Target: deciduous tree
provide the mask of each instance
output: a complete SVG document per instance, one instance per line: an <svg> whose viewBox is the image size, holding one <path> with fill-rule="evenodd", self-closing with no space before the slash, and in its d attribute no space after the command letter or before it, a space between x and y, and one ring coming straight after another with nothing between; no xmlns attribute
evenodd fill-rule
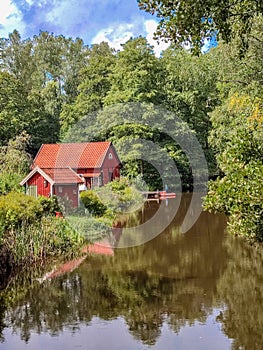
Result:
<svg viewBox="0 0 263 350"><path fill-rule="evenodd" d="M179 44L190 44L196 53L200 53L202 47L206 38L210 38L218 32L218 37L228 42L235 36L239 36L243 48L246 48L248 43L247 39L247 35L250 31L254 16L263 13L263 5L262 1L252 0L230 0L226 1L212 0L185 0L181 1L177 0L138 0L140 9L144 10L152 14L157 14L160 20L156 34L157 37L161 37Z"/></svg>

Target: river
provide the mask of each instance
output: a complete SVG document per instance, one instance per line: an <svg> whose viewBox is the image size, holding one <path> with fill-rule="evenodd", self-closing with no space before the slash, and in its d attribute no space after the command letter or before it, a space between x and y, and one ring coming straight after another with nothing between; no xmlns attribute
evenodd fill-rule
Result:
<svg viewBox="0 0 263 350"><path fill-rule="evenodd" d="M97 350L207 350L241 349L256 350L263 350L263 248L252 247L239 238L229 236L226 231L226 218L222 215L202 212L193 226L186 233L181 230L191 198L190 193L182 196L180 206L175 217L161 233L156 234L156 223L151 221L161 204L153 201L146 203L144 209L132 214L125 223L126 228L140 225L141 234L149 239L143 244L126 244L125 248L103 249L97 254L90 254L71 272L48 274L49 278L41 278L44 272L34 270L16 277L0 295L0 350L68 350L74 349ZM174 208L179 206L179 197L165 201L164 210L165 215L171 216ZM125 236L132 234L120 231L115 241L115 246L124 246L122 242L130 242ZM153 237L148 238L151 225L155 225L152 229ZM144 227L143 222L151 222Z"/></svg>

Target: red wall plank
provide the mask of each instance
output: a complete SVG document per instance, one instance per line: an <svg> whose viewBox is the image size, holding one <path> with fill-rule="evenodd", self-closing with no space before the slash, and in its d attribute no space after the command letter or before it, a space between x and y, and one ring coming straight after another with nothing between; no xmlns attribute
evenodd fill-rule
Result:
<svg viewBox="0 0 263 350"><path fill-rule="evenodd" d="M41 175L37 172L29 179L28 183L29 187L31 185L36 185L37 187L37 194L40 196L44 196L48 197L49 196L51 191L51 187L50 183L45 180L42 175Z"/></svg>

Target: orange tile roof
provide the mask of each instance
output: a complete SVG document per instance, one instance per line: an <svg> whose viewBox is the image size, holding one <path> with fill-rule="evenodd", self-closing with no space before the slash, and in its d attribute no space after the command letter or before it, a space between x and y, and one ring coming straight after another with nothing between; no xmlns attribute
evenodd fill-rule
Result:
<svg viewBox="0 0 263 350"><path fill-rule="evenodd" d="M64 168L69 167L74 169L81 168L100 168L105 157L106 153L110 146L112 142L92 142L88 143L77 143L47 144L43 144L34 160L34 166L38 166L43 169L51 168Z"/></svg>
<svg viewBox="0 0 263 350"><path fill-rule="evenodd" d="M60 168L56 169L42 169L54 182L56 184L80 184L84 182L77 173L75 173L72 169L68 168Z"/></svg>

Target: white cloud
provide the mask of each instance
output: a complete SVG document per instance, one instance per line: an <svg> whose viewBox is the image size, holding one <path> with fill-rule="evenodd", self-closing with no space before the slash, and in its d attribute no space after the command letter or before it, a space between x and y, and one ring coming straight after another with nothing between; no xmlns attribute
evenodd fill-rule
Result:
<svg viewBox="0 0 263 350"><path fill-rule="evenodd" d="M154 20L146 20L144 24L146 32L146 38L150 45L152 45L154 48L155 53L157 57L159 57L162 51L163 51L168 48L170 44L163 41L160 41L158 44L157 40L155 40L153 39L154 35L154 31L155 32L157 28L158 22Z"/></svg>
<svg viewBox="0 0 263 350"><path fill-rule="evenodd" d="M45 30L60 34L67 36L77 36L82 37L85 42L89 44L99 43L103 41L108 42L110 46L118 50L122 49L122 44L126 43L131 37L145 36L150 44L154 46L156 55L160 56L161 51L167 48L168 44L161 41L159 45L152 37L157 27L157 21L151 19L147 20L136 7L131 6L127 9L123 4L123 0L78 0L77 5L75 1L71 0L24 0L22 7L20 0L0 0L1 4L0 17L0 37L7 37L9 33L16 29L20 32L22 38L36 34L41 30Z"/></svg>
<svg viewBox="0 0 263 350"><path fill-rule="evenodd" d="M97 44L102 42L103 41L108 42L109 46L117 50L121 50L122 48L121 44L127 42L130 38L135 36L135 29L133 24L127 24L121 23L123 24L117 24L102 30L97 33L97 34L92 40L91 44Z"/></svg>
<svg viewBox="0 0 263 350"><path fill-rule="evenodd" d="M17 29L20 33L22 35L25 29L25 25L23 22L22 18L22 14L18 9L12 2L12 0L1 0L0 24L0 37L7 37L9 33L13 32L14 29Z"/></svg>
<svg viewBox="0 0 263 350"><path fill-rule="evenodd" d="M158 42L153 39L154 33L157 27L157 22L153 20L146 20L143 24L144 30L143 34L140 30L138 23L134 22L129 24L125 23L120 23L112 25L107 28L101 30L97 34L92 40L91 44L100 43L103 41L108 42L109 46L118 50L122 50L122 44L126 42L132 37L136 37L140 35L145 36L150 45L154 47L155 54L159 57L162 51L166 49L170 45L162 41L158 44Z"/></svg>
<svg viewBox="0 0 263 350"><path fill-rule="evenodd" d="M93 26L93 22L98 14L98 12L94 13L98 10L100 3L98 0L80 0L76 1L72 0L55 0L52 2L52 6L45 15L45 22L53 23L57 26L61 28L66 32L75 29L81 31L83 27L86 27L86 30L89 29L89 25ZM47 0L42 0L43 2Z"/></svg>

